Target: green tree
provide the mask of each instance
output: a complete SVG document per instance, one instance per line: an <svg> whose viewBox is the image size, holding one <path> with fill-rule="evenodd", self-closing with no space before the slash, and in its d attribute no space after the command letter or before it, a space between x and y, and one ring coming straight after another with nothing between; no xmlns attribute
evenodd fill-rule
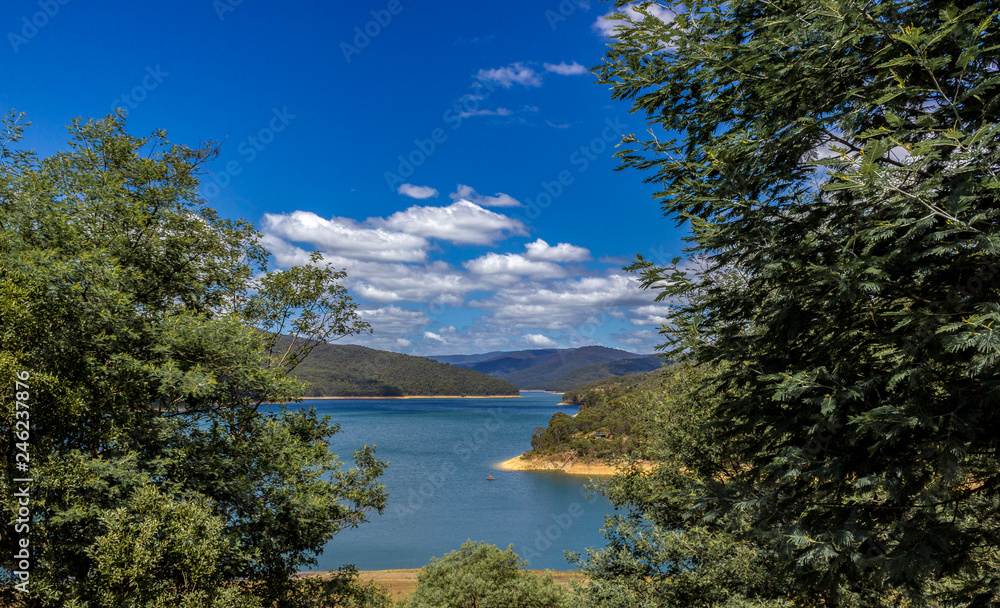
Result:
<svg viewBox="0 0 1000 608"><path fill-rule="evenodd" d="M8 606L14 596L32 606L146 606L178 597L187 602L258 602L263 605L295 605L291 574L307 565L337 531L365 522L368 512L384 509L387 494L377 480L384 466L367 446L354 454L355 467L345 471L326 441L339 428L312 410L270 405L298 399L304 386L287 374L317 341L367 330L339 281L344 274L317 264L281 272L267 272L268 254L251 223L222 219L197 196L198 171L217 151L211 144L197 149L171 144L162 130L144 138L128 135L121 114L96 121L73 121L68 149L43 159L16 147L23 128L15 115L7 119L0 154L0 416L8 429L30 412L30 438L0 435L5 471L0 483L0 515L8 527L17 512L12 478L26 476L13 468L19 440L30 453L32 594L26 599L3 588ZM271 356L277 332L297 336L296 344ZM7 529L0 539L0 553L13 555L17 540ZM15 395L15 373L28 385L25 394Z"/></svg>
<svg viewBox="0 0 1000 608"><path fill-rule="evenodd" d="M632 431L637 437L627 456L656 464L651 472L640 466L627 466L601 488L616 507L616 513L607 520L604 531L608 546L587 552L586 559L577 559L590 582L581 590L585 606L669 608L707 607L774 608L792 606L785 580L773 574L776 558L766 545L739 537L748 524L737 512L703 522L692 516L699 495L705 491L705 480L735 475L741 468L722 439L705 424L719 398L696 390L705 380L709 369L677 362L665 368L658 387L638 386L611 399L612 411L632 420Z"/></svg>
<svg viewBox="0 0 1000 608"><path fill-rule="evenodd" d="M844 595L868 588L905 589L916 603L938 596L982 607L999 602L1000 484L1000 333L1000 231L1000 179L1000 85L998 7L986 1L694 0L672 8L654 2L622 16L620 33L597 69L616 97L647 116L650 138L626 137L622 166L648 171L667 215L690 227L688 256L707 261L708 273L686 273L680 259L659 267L641 257L632 268L643 273L644 284L678 303L665 329L670 353L712 366L707 388L723 396L710 420L744 468L733 477L716 477L694 504L704 521L744 513L749 527L743 536L773 546L795 589L831 606L845 604ZM716 280L725 268L744 278L739 286Z"/></svg>
<svg viewBox="0 0 1000 608"><path fill-rule="evenodd" d="M571 606L569 593L553 581L551 572L538 576L523 569L527 563L514 553L512 544L506 551L486 543L467 541L459 550L453 551L440 558L432 558L431 562L419 572L417 590L409 597L405 606L412 608L560 608Z"/></svg>

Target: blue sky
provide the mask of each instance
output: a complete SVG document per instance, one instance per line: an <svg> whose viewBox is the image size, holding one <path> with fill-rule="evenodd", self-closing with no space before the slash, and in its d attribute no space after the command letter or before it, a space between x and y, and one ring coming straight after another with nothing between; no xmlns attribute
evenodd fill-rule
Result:
<svg viewBox="0 0 1000 608"><path fill-rule="evenodd" d="M327 261L348 271L347 285L375 333L347 341L410 354L445 354L598 344L646 353L659 341L655 330L664 310L621 269L637 252L662 263L681 253L683 232L663 216L642 173L618 170L613 153L622 133L643 133L647 127L584 69L599 64L608 39L609 2L561 0L455 2L449 1L381 0L340 3L246 0L180 0L162 3L9 0L3 10L4 47L0 50L0 109L25 111L32 124L26 141L42 155L63 147L71 118L104 116L118 106L129 110L128 129L138 135L163 127L173 141L194 146L208 139L223 140L222 153L203 178L201 192L224 216L250 219L262 231L276 268L307 261L309 251L322 251Z"/></svg>

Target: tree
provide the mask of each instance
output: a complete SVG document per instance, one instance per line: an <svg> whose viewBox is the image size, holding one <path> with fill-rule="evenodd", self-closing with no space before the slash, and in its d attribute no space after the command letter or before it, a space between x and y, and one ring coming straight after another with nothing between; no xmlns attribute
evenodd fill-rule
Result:
<svg viewBox="0 0 1000 608"><path fill-rule="evenodd" d="M1000 93L998 8L991 2L694 0L674 7L648 2L620 15L620 30L598 71L616 99L630 100L650 124L650 138L625 137L622 166L650 171L665 213L690 229L687 256L707 261L709 273L686 273L681 259L659 266L640 257L633 266L648 287L678 304L664 329L669 356L705 363L715 370L704 388L723 396L710 419L743 468L736 476L712 478L691 509L705 522L743 512L749 525L741 537L773 546L796 590L834 607L860 589L904 590L918 604L931 596L983 607L999 601L1000 486L999 327L1000 216ZM738 285L715 280L725 270L743 277Z"/></svg>
<svg viewBox="0 0 1000 608"><path fill-rule="evenodd" d="M291 574L307 565L337 531L366 522L367 512L384 509L387 494L377 480L385 465L368 446L354 453L355 467L345 471L326 441L339 428L310 408L290 410L277 404L298 399L304 386L287 374L318 340L368 330L339 281L343 274L318 264L279 272L267 272L268 255L251 223L222 219L197 196L198 171L217 151L212 144L196 149L170 143L162 130L142 139L127 134L123 115L71 124L69 150L42 159L16 147L24 126L12 114L0 146L0 340L0 415L8 429L30 415L30 434L0 437L6 468L0 484L0 514L11 523L18 512L13 478L30 477L31 596L5 594L31 605L145 606L172 597L195 603L203 601L294 605ZM279 332L298 336L298 343L275 357L268 352ZM0 551L13 556L18 538L4 530ZM13 469L20 450L30 455L30 474Z"/></svg>
<svg viewBox="0 0 1000 608"><path fill-rule="evenodd" d="M538 576L524 570L526 562L520 559L511 546L504 550L486 543L467 541L459 550L453 551L440 558L432 558L431 562L419 572L417 589L408 599L407 608L558 608L570 606L568 592L553 581L551 572Z"/></svg>

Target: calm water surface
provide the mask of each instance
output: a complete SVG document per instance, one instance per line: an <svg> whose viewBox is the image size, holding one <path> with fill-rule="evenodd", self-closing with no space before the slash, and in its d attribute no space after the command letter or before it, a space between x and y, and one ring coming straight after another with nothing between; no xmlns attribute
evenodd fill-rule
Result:
<svg viewBox="0 0 1000 608"><path fill-rule="evenodd" d="M554 412L576 413L575 406L557 406L562 395L525 391L520 399L311 400L304 404L332 417L343 430L331 439L333 450L349 465L353 451L365 443L377 445L377 457L392 462L381 478L391 495L383 515L373 514L369 523L337 534L319 557L316 569L329 570L351 562L361 570L417 568L459 546L468 539L489 542L505 549L510 543L532 568L571 570L562 552L604 546L600 531L604 516L614 509L602 495L586 497L588 478L555 472L500 471L496 465L529 449L532 430L547 423Z"/></svg>

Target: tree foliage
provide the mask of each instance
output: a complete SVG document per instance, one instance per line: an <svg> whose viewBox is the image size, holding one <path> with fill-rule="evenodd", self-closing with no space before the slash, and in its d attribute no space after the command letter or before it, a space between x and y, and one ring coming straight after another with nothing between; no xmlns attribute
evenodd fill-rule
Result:
<svg viewBox="0 0 1000 608"><path fill-rule="evenodd" d="M765 1L695 0L673 7L651 2L621 17L619 33L598 70L617 99L630 100L651 126L649 138L627 137L622 166L650 171L665 213L691 229L688 257L707 262L707 273L687 273L680 259L660 267L641 257L634 266L648 286L677 304L665 328L670 354L712 366L706 389L722 396L709 421L743 467L731 476L714 475L690 510L703 522L740 515L742 537L774 548L794 589L832 606L865 589L905 590L915 602L953 600L978 607L998 603L1000 523L1000 324L1000 231L1000 145L1000 20L995 2L816 0Z"/></svg>
<svg viewBox="0 0 1000 608"><path fill-rule="evenodd" d="M514 553L512 544L506 551L490 544L468 541L458 550L453 551L440 558L432 558L431 562L419 572L417 590L409 597L405 607L411 608L567 608L571 605L568 592L553 581L551 572L538 576L523 569L527 563Z"/></svg>
<svg viewBox="0 0 1000 608"><path fill-rule="evenodd" d="M338 281L342 273L317 266L267 272L267 253L251 223L221 218L196 195L198 171L216 153L212 144L194 149L170 143L162 130L142 138L128 135L121 115L94 121L73 121L68 149L43 159L16 146L23 126L11 115L0 150L0 331L0 417L12 429L15 417L14 373L27 372L29 388L32 564L30 605L126 606L181 605L294 605L289 575L309 564L335 532L365 522L367 512L384 508L387 494L377 480L384 466L369 446L354 454L355 468L345 470L326 442L339 428L310 409L292 410L267 403L297 400L304 386L287 375L315 340L367 330ZM13 436L0 436L6 469L0 483L0 514L11 523L17 510L11 478L16 478ZM273 330L299 335L298 345L274 358L268 351ZM0 552L12 556L16 539L6 532L0 540Z"/></svg>

